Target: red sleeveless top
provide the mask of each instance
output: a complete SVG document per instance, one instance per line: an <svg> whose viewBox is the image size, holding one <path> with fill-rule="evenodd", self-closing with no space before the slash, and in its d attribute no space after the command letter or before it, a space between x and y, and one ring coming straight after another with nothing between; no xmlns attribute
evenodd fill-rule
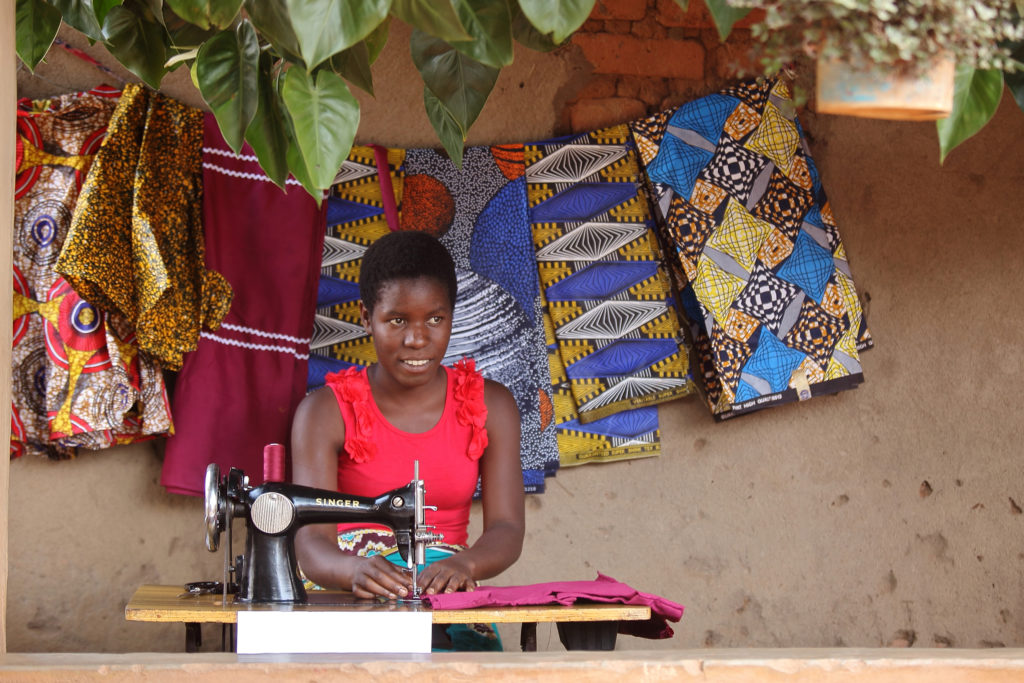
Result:
<svg viewBox="0 0 1024 683"><path fill-rule="evenodd" d="M436 526L434 531L444 534L444 543L466 545L468 538L467 528L472 497L479 477L478 462L487 444L486 422L487 410L484 400L484 379L476 370L472 360L465 359L447 370L447 390L444 410L440 419L430 430L422 433L410 433L399 430L388 422L374 401L365 369L352 368L326 376L326 384L334 391L345 425L345 444L338 459L338 488L340 492L372 497L409 483L414 473L414 461L419 460L419 473L425 487L425 504L438 507L437 511L426 510L425 522ZM351 528L364 528L376 526L365 524L339 524L339 533Z"/></svg>

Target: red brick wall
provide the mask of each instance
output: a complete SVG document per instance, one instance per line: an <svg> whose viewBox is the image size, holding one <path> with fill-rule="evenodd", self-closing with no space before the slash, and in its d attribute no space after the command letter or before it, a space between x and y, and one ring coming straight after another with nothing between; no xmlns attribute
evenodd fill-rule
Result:
<svg viewBox="0 0 1024 683"><path fill-rule="evenodd" d="M721 42L703 0L691 0L685 13L673 0L598 0L590 17L570 40L593 69L563 113L563 127L574 132L587 131L641 117L718 90L725 84L753 71L750 67L751 25L756 16L750 16L738 23L725 43Z"/></svg>

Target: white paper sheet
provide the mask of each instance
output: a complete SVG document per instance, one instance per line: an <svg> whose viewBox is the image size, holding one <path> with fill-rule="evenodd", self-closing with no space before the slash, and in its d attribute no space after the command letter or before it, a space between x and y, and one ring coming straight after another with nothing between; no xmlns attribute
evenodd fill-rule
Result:
<svg viewBox="0 0 1024 683"><path fill-rule="evenodd" d="M238 654L331 653L429 653L431 645L431 615L426 612L381 612L305 611L298 612L278 611L240 611L237 616L236 650Z"/></svg>

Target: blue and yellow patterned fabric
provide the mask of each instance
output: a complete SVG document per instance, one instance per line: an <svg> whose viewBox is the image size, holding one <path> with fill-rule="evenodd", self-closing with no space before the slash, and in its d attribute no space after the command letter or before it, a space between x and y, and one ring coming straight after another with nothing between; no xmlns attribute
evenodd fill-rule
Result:
<svg viewBox="0 0 1024 683"><path fill-rule="evenodd" d="M617 440L617 447L632 441L634 455L648 454L657 428L655 404L689 395L693 389L687 353L669 277L663 267L653 216L645 193L636 150L626 124L594 132L529 144L526 148L526 171L536 260L561 363L573 401L572 431L587 438L603 433ZM569 425L561 421L560 446L567 440ZM645 438L636 432L640 424L647 426ZM627 414L637 408L648 408L639 413Z"/></svg>
<svg viewBox="0 0 1024 683"><path fill-rule="evenodd" d="M858 352L873 345L835 221L784 83L771 81L738 85L631 124L667 237L675 246L676 271L682 279L682 300L691 324L705 396L715 416L723 418L768 406L854 387L863 380Z"/></svg>

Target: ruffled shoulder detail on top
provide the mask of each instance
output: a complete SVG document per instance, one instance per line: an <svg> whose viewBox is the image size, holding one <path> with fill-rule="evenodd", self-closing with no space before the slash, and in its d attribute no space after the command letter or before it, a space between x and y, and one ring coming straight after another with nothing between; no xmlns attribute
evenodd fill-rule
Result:
<svg viewBox="0 0 1024 683"><path fill-rule="evenodd" d="M470 427L472 431L467 456L473 460L479 460L488 444L486 425L488 412L484 397L484 378L475 368L474 359L464 358L453 365L454 379L454 396L457 402L456 419L461 425Z"/></svg>
<svg viewBox="0 0 1024 683"><path fill-rule="evenodd" d="M345 450L354 462L363 463L372 461L377 455L377 443L371 439L374 418L371 406L372 394L364 371L357 367L351 367L345 370L325 375L325 382L333 391L339 402L351 405L354 416L354 424L350 426L345 435Z"/></svg>

